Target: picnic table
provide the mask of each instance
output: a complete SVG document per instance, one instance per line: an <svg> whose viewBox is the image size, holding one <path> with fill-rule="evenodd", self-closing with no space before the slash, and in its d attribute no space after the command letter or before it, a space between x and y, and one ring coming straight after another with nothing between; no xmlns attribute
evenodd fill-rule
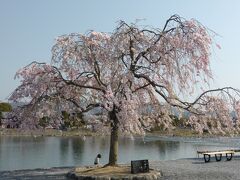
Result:
<svg viewBox="0 0 240 180"><path fill-rule="evenodd" d="M221 161L223 154L225 154L227 162L228 161L230 161L231 160L233 155L236 152L233 150L223 150L219 151L197 151L198 154L202 154L204 158L205 162L210 162L211 156L211 155L215 155L216 162L217 161Z"/></svg>

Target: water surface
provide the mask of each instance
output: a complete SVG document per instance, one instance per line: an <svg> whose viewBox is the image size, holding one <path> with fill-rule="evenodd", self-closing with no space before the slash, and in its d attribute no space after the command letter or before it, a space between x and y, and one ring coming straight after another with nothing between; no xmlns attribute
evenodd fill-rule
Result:
<svg viewBox="0 0 240 180"><path fill-rule="evenodd" d="M88 137L84 138L78 137L0 137L0 171L5 170L28 169L40 168L59 167L83 165L92 165L95 157L98 153L102 154L101 163L104 164L108 162L109 144L109 137ZM196 150L208 150L232 148L240 148L240 138L188 138L166 137L148 136L144 138L139 137L133 138L126 137L119 140L119 163L130 163L131 160L143 159L156 160L172 160L176 159L196 157Z"/></svg>

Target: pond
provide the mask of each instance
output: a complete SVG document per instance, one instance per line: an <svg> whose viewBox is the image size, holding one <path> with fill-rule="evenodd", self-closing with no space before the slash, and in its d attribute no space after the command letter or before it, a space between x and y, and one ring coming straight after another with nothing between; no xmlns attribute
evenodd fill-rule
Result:
<svg viewBox="0 0 240 180"><path fill-rule="evenodd" d="M5 137L0 137L0 171L6 170L27 169L71 166L92 165L95 157L98 153L102 154L101 164L105 164L108 162L109 144L109 137L88 137L84 138L78 137L15 137L7 136ZM145 137L134 137L136 138L124 137L120 138L119 143L119 163L130 163L131 160L143 159L156 160L172 160L176 159L197 157L196 150L208 150L232 148L240 148L240 138L187 138L169 137L147 136Z"/></svg>

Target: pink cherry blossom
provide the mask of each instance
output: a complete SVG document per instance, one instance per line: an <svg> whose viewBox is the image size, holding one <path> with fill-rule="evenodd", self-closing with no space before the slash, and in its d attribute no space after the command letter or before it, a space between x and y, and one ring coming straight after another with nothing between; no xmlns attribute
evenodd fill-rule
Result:
<svg viewBox="0 0 240 180"><path fill-rule="evenodd" d="M185 20L177 15L173 15L166 22L162 28L158 29L147 28L133 24L128 24L121 21L113 33L103 33L93 31L87 34L74 33L58 37L52 49L52 59L50 64L34 62L16 72L16 78L20 78L21 85L15 89L10 98L11 101L24 101L26 105L9 113L9 123L14 126L17 122L20 127L39 128L39 122L44 116L50 119L49 123L58 127L63 123L61 115L61 111L84 113L95 107L100 107L107 120L97 122L94 120L87 122L102 130L109 129L111 134L109 165L115 165L117 160L116 149L114 145L117 141L119 130L123 134L144 134L145 130L150 130L152 124L162 125L165 131L173 129L171 116L175 107L179 118L186 112L190 112L186 123L200 133L207 129L210 133L239 132L239 122L233 122L231 114L233 111L238 119L240 114L239 90L229 87L210 90L205 89L193 102L188 102L182 97L191 95L200 90L200 87L208 86L208 79L212 78L210 64L212 40L210 32L200 23L195 20ZM153 110L150 114L146 112L150 119L143 116L144 108L149 107Z"/></svg>

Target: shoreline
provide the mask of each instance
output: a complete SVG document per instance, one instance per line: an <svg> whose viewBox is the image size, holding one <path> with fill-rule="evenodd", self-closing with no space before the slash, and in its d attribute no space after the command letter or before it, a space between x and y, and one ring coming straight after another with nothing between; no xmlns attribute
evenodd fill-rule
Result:
<svg viewBox="0 0 240 180"><path fill-rule="evenodd" d="M11 136L16 137L52 137L74 137L95 136L107 136L110 134L102 134L97 132L93 132L87 129L81 128L77 129L63 130L51 129L31 130L12 129L0 128L0 137ZM179 138L177 137L186 138L225 138L230 137L228 138L240 137L239 133L231 136L231 135L208 134L206 133L201 135L196 133L195 131L187 129L178 129L170 132L166 131L161 131L145 132L147 133L143 136L148 136L169 137L174 137ZM141 135L139 135L134 136L137 137Z"/></svg>
<svg viewBox="0 0 240 180"><path fill-rule="evenodd" d="M86 136L96 136L100 134L98 133L92 132L86 129L77 129L62 131L64 130L50 129L32 130L11 129L0 128L0 137L3 136L24 136L22 137L27 136L25 137L30 136L36 137L43 136L57 136L62 137L60 136L72 137L81 136L79 137Z"/></svg>
<svg viewBox="0 0 240 180"><path fill-rule="evenodd" d="M186 180L199 179L223 180L228 179L239 179L240 175L239 166L240 168L240 156L234 156L231 161L227 161L223 160L217 163L213 158L210 163L205 163L202 157L200 158L191 158L174 160L164 161L150 161L150 168L154 169L161 172L162 176L159 180L173 180L177 179L178 180L182 179ZM47 169L32 169L24 170L4 171L0 171L0 179L49 179L60 179L67 180L67 173L72 171L75 167L55 167Z"/></svg>

